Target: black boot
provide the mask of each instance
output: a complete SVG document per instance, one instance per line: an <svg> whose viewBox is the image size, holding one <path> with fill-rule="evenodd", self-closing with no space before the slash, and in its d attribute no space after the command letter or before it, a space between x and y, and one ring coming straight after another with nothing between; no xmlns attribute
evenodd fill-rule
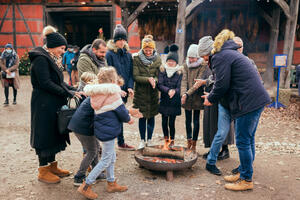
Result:
<svg viewBox="0 0 300 200"><path fill-rule="evenodd" d="M15 98L13 101L13 105L16 105L17 103Z"/></svg>
<svg viewBox="0 0 300 200"><path fill-rule="evenodd" d="M9 105L9 100L7 98L4 103L5 106Z"/></svg>
<svg viewBox="0 0 300 200"><path fill-rule="evenodd" d="M238 174L239 172L239 167L235 168L231 171L233 175L234 174Z"/></svg>
<svg viewBox="0 0 300 200"><path fill-rule="evenodd" d="M203 159L206 160L208 156L208 155L210 152L209 150L208 152L202 155Z"/></svg>
<svg viewBox="0 0 300 200"><path fill-rule="evenodd" d="M215 175L220 176L222 175L221 171L215 166L217 165L211 165L207 163L206 166L206 170Z"/></svg>
<svg viewBox="0 0 300 200"><path fill-rule="evenodd" d="M227 145L223 145L222 147L222 151L218 154L218 160L222 160L227 159L230 157L229 150Z"/></svg>

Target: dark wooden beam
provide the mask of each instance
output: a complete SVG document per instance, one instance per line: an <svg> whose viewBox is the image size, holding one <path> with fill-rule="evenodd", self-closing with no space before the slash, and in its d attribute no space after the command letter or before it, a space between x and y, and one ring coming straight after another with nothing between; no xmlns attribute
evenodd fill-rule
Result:
<svg viewBox="0 0 300 200"><path fill-rule="evenodd" d="M148 2L142 2L136 9L128 18L126 24L127 28L131 25L129 24L133 24L132 23L138 16L142 11L148 4Z"/></svg>
<svg viewBox="0 0 300 200"><path fill-rule="evenodd" d="M203 3L204 0L196 0L192 1L186 8L185 13L185 18L187 18L196 7L202 3Z"/></svg>
<svg viewBox="0 0 300 200"><path fill-rule="evenodd" d="M263 17L270 26L272 26L274 22L273 21L271 16L265 12L262 8L258 8L258 10L259 14ZM273 17L275 17L274 15Z"/></svg>
<svg viewBox="0 0 300 200"><path fill-rule="evenodd" d="M2 27L6 18L8 11L10 7L10 5L7 5L7 8L1 21L0 26L0 33L2 28Z"/></svg>
<svg viewBox="0 0 300 200"><path fill-rule="evenodd" d="M186 19L186 26L188 26L192 21L201 11L201 10L199 7L197 8L192 12L193 13L189 15Z"/></svg>
<svg viewBox="0 0 300 200"><path fill-rule="evenodd" d="M281 0L273 0L275 3L279 5L285 14L286 17L288 18L292 17L290 15L290 6L285 2L287 1Z"/></svg>
<svg viewBox="0 0 300 200"><path fill-rule="evenodd" d="M15 8L16 4L14 3L13 2L12 8L13 8L12 12L13 18L13 45L15 50L17 51L16 46L17 48L16 33L16 22L15 18L16 20L15 12Z"/></svg>
<svg viewBox="0 0 300 200"><path fill-rule="evenodd" d="M112 7L46 7L46 12L70 12L75 11L88 12L95 11L108 12L112 11Z"/></svg>
<svg viewBox="0 0 300 200"><path fill-rule="evenodd" d="M181 65L183 62L185 54L185 44L186 36L185 38L186 32L186 22L185 17L186 5L186 1L184 0L180 0L178 6L177 18L176 31L175 42L179 47L178 53L179 57L179 64Z"/></svg>

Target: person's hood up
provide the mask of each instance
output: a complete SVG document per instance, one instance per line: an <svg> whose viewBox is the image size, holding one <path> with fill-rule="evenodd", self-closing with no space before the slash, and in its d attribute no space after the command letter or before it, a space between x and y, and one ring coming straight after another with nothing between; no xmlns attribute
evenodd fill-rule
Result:
<svg viewBox="0 0 300 200"><path fill-rule="evenodd" d="M236 50L240 48L241 47L232 40L226 40L228 41L224 42L223 47L222 45L221 51L224 50Z"/></svg>

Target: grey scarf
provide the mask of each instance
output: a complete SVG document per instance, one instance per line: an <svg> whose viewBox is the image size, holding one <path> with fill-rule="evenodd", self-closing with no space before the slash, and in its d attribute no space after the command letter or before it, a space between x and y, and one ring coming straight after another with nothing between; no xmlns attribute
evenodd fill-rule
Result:
<svg viewBox="0 0 300 200"><path fill-rule="evenodd" d="M106 62L105 59L103 60L98 59L96 55L93 53L91 45L86 45L81 51L81 53L85 53L86 54L91 58L92 58L92 59L97 66L98 68L106 66Z"/></svg>
<svg viewBox="0 0 300 200"><path fill-rule="evenodd" d="M204 60L202 59L204 58L199 58L196 62L192 63L189 62L188 57L186 60L187 67L190 68L194 68L199 67Z"/></svg>
<svg viewBox="0 0 300 200"><path fill-rule="evenodd" d="M15 63L16 61L17 55L15 51L16 50L12 50L11 54L10 52L9 54L6 50L2 52L0 59L6 60L6 67L8 68L12 67Z"/></svg>
<svg viewBox="0 0 300 200"><path fill-rule="evenodd" d="M148 57L146 56L145 55L141 49L138 53L138 55L143 64L148 66L150 65L156 60L157 56L157 52L155 50L153 54L153 55Z"/></svg>

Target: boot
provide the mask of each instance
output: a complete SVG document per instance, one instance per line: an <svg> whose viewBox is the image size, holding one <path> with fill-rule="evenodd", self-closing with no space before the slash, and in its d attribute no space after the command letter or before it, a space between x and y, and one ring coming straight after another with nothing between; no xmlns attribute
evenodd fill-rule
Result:
<svg viewBox="0 0 300 200"><path fill-rule="evenodd" d="M241 180L235 183L233 183L225 184L225 189L236 191L240 191L251 190L253 189L253 182L251 181Z"/></svg>
<svg viewBox="0 0 300 200"><path fill-rule="evenodd" d="M86 184L85 181L84 181L77 190L78 192L84 196L89 199L95 199L99 196L97 194L92 191L91 186Z"/></svg>
<svg viewBox="0 0 300 200"><path fill-rule="evenodd" d="M65 177L70 175L70 172L66 170L63 170L57 167L57 161L53 161L55 162L50 163L50 171L54 174L60 177Z"/></svg>
<svg viewBox="0 0 300 200"><path fill-rule="evenodd" d="M187 139L187 149L191 149L192 145L192 140L191 139Z"/></svg>
<svg viewBox="0 0 300 200"><path fill-rule="evenodd" d="M42 166L38 168L39 173L38 176L38 180L45 183L49 183L51 184L58 183L60 182L60 178L54 174L50 171L50 166Z"/></svg>
<svg viewBox="0 0 300 200"><path fill-rule="evenodd" d="M9 100L7 98L4 103L4 107L5 106L9 105Z"/></svg>
<svg viewBox="0 0 300 200"><path fill-rule="evenodd" d="M240 177L240 173L238 173L234 175L224 176L224 180L227 182L231 182L232 183L238 181Z"/></svg>
<svg viewBox="0 0 300 200"><path fill-rule="evenodd" d="M107 192L111 193L116 192L123 192L127 190L129 188L126 186L121 186L116 183L116 181L112 182L107 182L107 189L106 187Z"/></svg>
<svg viewBox="0 0 300 200"><path fill-rule="evenodd" d="M192 144L191 149L192 151L196 151L196 145L197 141L196 140L192 140Z"/></svg>
<svg viewBox="0 0 300 200"><path fill-rule="evenodd" d="M221 152L219 153L217 159L220 160L228 159L230 157L229 150L227 145L223 145Z"/></svg>

